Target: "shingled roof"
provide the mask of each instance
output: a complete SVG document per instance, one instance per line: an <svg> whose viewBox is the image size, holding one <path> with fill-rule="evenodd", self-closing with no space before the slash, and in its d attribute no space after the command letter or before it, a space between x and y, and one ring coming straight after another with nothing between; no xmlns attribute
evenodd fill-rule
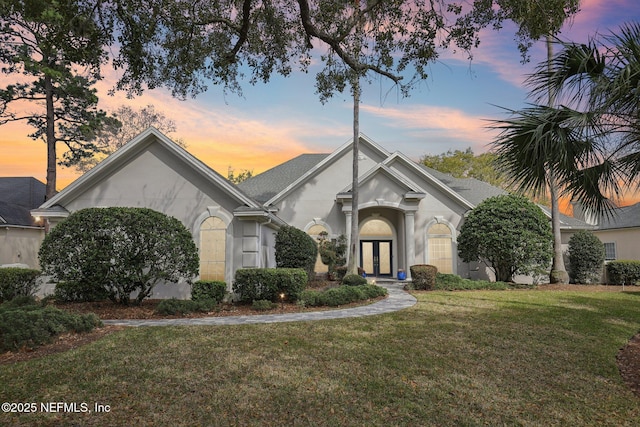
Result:
<svg viewBox="0 0 640 427"><path fill-rule="evenodd" d="M614 215L608 218L601 218L596 230L602 230L637 227L640 227L640 203L635 203L637 204L619 208L614 213Z"/></svg>
<svg viewBox="0 0 640 427"><path fill-rule="evenodd" d="M36 226L35 219L30 215L30 210L39 207L45 200L46 185L32 177L0 177L0 224L23 226Z"/></svg>
<svg viewBox="0 0 640 427"><path fill-rule="evenodd" d="M307 172L325 159L330 154L303 154L284 163L246 180L237 185L238 187L248 195L261 203L265 203L273 197L285 189Z"/></svg>

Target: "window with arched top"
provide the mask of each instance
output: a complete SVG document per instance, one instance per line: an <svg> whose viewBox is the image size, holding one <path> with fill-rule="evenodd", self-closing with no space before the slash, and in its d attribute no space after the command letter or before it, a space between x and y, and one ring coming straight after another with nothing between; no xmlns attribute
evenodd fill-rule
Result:
<svg viewBox="0 0 640 427"><path fill-rule="evenodd" d="M428 257L428 263L437 267L439 273L453 273L452 239L451 230L446 224L437 223L430 226L427 231Z"/></svg>
<svg viewBox="0 0 640 427"><path fill-rule="evenodd" d="M372 237L385 237L392 238L393 232L389 224L382 220L378 219L370 219L362 226L359 234L361 238L363 237L367 238Z"/></svg>
<svg viewBox="0 0 640 427"><path fill-rule="evenodd" d="M315 224L308 228L307 232L316 242L316 244L319 244L319 240L324 233L328 233L328 229L323 225L319 224ZM314 271L318 273L324 273L328 272L328 266L322 262L321 256L318 251L317 259L315 264ZM324 236L327 238L329 236Z"/></svg>
<svg viewBox="0 0 640 427"><path fill-rule="evenodd" d="M223 220L217 217L209 217L201 224L200 231L200 280L216 280L225 281L226 242L226 225Z"/></svg>

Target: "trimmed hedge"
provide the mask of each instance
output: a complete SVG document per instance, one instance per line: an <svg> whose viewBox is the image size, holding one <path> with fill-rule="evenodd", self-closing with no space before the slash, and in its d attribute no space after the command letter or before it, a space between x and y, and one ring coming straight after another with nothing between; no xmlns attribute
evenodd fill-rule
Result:
<svg viewBox="0 0 640 427"><path fill-rule="evenodd" d="M36 304L32 300L19 304L5 303L0 305L0 351L14 351L23 348L34 348L52 341L53 337L66 332L88 332L102 324L100 320L95 314L77 315L49 306L44 307Z"/></svg>
<svg viewBox="0 0 640 427"><path fill-rule="evenodd" d="M307 272L301 268L251 268L249 269L240 269L236 271L233 289L239 302L251 303L255 300L268 300L274 302L281 302L281 294L285 294L285 300L292 301L298 300L301 293L305 288L308 280Z"/></svg>
<svg viewBox="0 0 640 427"><path fill-rule="evenodd" d="M482 280L474 280L466 279L454 274L449 274L437 273L434 290L456 291L459 290L502 290L528 288L534 288L535 285L500 282L493 282Z"/></svg>
<svg viewBox="0 0 640 427"><path fill-rule="evenodd" d="M200 280L192 284L191 299L194 301L200 301L211 300L218 304L218 303L222 302L227 291L227 284L222 281L210 281Z"/></svg>
<svg viewBox="0 0 640 427"><path fill-rule="evenodd" d="M298 301L299 304L312 307L323 306L329 306L333 307L382 296L387 295L387 290L381 286L367 284L358 286L340 286L328 289L324 291L310 290L303 291Z"/></svg>
<svg viewBox="0 0 640 427"><path fill-rule="evenodd" d="M410 266L411 278L412 278L413 288L417 290L430 290L434 288L436 281L437 267L430 265L421 264L419 265L414 265Z"/></svg>
<svg viewBox="0 0 640 427"><path fill-rule="evenodd" d="M636 260L620 260L618 261L612 261L608 263L606 267L607 269L608 280L610 284L635 284L640 281L640 261Z"/></svg>
<svg viewBox="0 0 640 427"><path fill-rule="evenodd" d="M6 268L0 268L0 303L11 300L18 296L31 296L36 294L38 287L36 280L40 274L40 270L12 267L8 267Z"/></svg>

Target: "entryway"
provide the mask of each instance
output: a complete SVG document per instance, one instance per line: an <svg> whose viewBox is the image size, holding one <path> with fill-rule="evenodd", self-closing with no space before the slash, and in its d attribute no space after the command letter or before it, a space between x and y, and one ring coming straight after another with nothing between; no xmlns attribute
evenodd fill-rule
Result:
<svg viewBox="0 0 640 427"><path fill-rule="evenodd" d="M360 264L368 276L383 277L390 277L392 274L392 240L361 240L360 245Z"/></svg>

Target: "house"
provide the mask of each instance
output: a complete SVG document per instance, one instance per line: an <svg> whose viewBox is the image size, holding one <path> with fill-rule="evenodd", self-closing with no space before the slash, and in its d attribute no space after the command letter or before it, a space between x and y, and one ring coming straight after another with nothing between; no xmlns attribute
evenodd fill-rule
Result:
<svg viewBox="0 0 640 427"><path fill-rule="evenodd" d="M44 235L44 226L30 214L30 210L39 207L45 200L45 184L32 177L0 177L0 265L18 265L27 266L34 269L39 267L37 254Z"/></svg>
<svg viewBox="0 0 640 427"><path fill-rule="evenodd" d="M619 208L615 211L613 216L603 217L596 223L593 232L604 243L605 249L605 261L622 260L640 260L640 202L633 205Z"/></svg>
<svg viewBox="0 0 640 427"><path fill-rule="evenodd" d="M32 210L32 215L44 218L53 226L73 212L83 208L121 206L150 208L178 218L192 234L200 253L200 274L202 279L219 279L231 283L238 268L275 266L274 244L276 231L285 224L294 226L317 238L324 231L332 238L349 234L352 211L352 143L348 142L329 154L303 154L235 186L155 129L150 128L135 138L37 209ZM473 179L458 179L418 164L399 152L390 153L363 134L359 142L359 224L358 260L369 276L395 277L400 269L408 272L410 265L426 263L436 265L440 271L458 274L464 277L487 277L487 269L474 263L464 263L457 256L456 239L466 212L487 198L505 192L486 183ZM188 296L188 286L159 287L153 297ZM568 233L585 226L584 222L563 217L564 232Z"/></svg>

